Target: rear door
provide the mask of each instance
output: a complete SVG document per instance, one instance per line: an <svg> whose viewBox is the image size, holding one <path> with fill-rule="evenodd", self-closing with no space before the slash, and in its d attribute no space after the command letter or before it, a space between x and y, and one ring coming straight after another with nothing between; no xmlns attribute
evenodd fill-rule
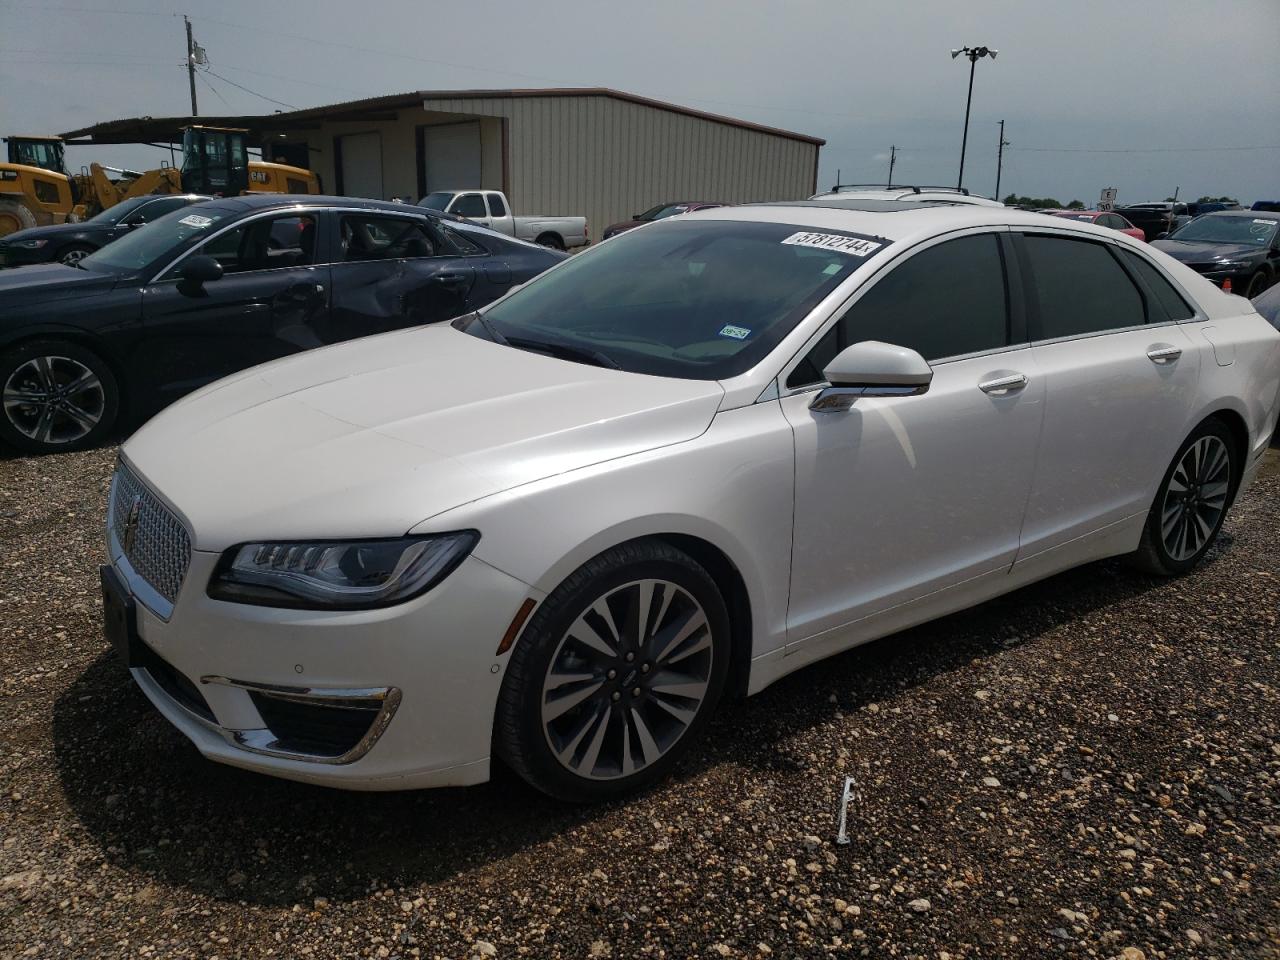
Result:
<svg viewBox="0 0 1280 960"><path fill-rule="evenodd" d="M139 348L140 361L156 373L162 398L167 400L233 372L320 344L316 336L329 314L329 276L318 213L303 215L289 213L248 218L222 230L191 251L143 290L143 315L146 334ZM179 277L183 261L194 255L212 255L224 269L222 278L194 287Z"/></svg>
<svg viewBox="0 0 1280 960"><path fill-rule="evenodd" d="M467 312L473 288L477 285L477 257L466 256L446 241L428 217L379 212L373 213L340 213L335 220L337 254L332 269L333 294L331 314L321 337L329 343L406 327L448 320Z"/></svg>
<svg viewBox="0 0 1280 960"><path fill-rule="evenodd" d="M1034 356L1046 382L1045 419L1019 559L1026 558L1127 520L1146 515L1157 485L1187 431L1195 399L1202 352L1178 323L1176 304L1164 304L1130 259L1137 256L1116 244L1047 231L1016 236L1028 297L1028 315ZM1190 317L1191 311L1183 302L1181 312Z"/></svg>

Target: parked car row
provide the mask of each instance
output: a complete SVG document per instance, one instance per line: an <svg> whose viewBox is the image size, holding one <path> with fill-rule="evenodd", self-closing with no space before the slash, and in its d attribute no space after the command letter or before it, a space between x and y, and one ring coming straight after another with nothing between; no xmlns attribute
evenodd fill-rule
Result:
<svg viewBox="0 0 1280 960"><path fill-rule="evenodd" d="M101 570L106 631L148 699L208 758L270 775L369 791L481 783L499 759L548 795L595 801L642 788L667 774L697 739L725 694L753 694L810 662L1097 559L1121 555L1155 576L1189 572L1211 551L1228 512L1260 467L1280 406L1280 334L1249 306L1153 246L1093 224L965 203L841 196L697 211L636 228L560 263L510 294L453 320L289 356L199 390L156 416L123 445L108 502L109 563ZM196 324L210 353L228 336L293 340L331 288L328 321L364 330L371 304L409 293L371 268L421 242L448 251L443 285L422 296L462 296L460 274L481 275L536 248L401 207L342 210L323 198L307 211L206 203L178 252L142 253L149 227L70 268L42 267L52 279L102 268L104 257L159 264L111 281L135 307L158 290L160 331L182 342L173 363L193 364L185 314L231 283L245 245L218 240L245 229L254 259L216 325ZM299 220L297 247L270 251L254 224L277 214Z"/></svg>

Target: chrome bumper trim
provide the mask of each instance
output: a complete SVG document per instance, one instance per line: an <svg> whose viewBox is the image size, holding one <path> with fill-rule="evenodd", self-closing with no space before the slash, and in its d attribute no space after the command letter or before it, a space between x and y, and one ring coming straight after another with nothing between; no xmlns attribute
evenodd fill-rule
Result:
<svg viewBox="0 0 1280 960"><path fill-rule="evenodd" d="M367 754L388 727L400 704L402 697L401 689L394 687L364 688L328 688L294 687L242 681L216 675L207 675L200 678L200 683L227 686L297 702L315 704L337 709L367 709L370 701L381 701L381 706L367 732L350 750L339 756L332 756L303 753L279 747L274 734L268 729L233 730L219 726L215 727L232 746L255 754L298 761L336 765L350 764Z"/></svg>

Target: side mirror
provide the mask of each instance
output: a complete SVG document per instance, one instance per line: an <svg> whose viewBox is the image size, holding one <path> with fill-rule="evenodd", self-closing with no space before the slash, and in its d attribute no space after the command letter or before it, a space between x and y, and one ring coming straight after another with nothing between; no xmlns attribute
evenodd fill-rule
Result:
<svg viewBox="0 0 1280 960"><path fill-rule="evenodd" d="M223 275L222 265L213 257L206 255L197 255L186 259L179 273L182 280L193 286L198 287L205 283L220 279Z"/></svg>
<svg viewBox="0 0 1280 960"><path fill-rule="evenodd" d="M848 410L859 397L897 397L927 393L934 373L922 356L912 349L876 341L864 341L845 348L828 364L823 373L831 386L822 390L810 405L810 409L821 412L836 412Z"/></svg>

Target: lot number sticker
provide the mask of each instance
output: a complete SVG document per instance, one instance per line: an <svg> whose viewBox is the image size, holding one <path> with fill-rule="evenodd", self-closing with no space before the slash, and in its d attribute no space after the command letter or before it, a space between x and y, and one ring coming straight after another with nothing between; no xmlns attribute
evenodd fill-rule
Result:
<svg viewBox="0 0 1280 960"><path fill-rule="evenodd" d="M751 333L750 329L734 325L725 325L719 332L719 336L742 340L746 339Z"/></svg>
<svg viewBox="0 0 1280 960"><path fill-rule="evenodd" d="M859 257L866 257L881 248L884 244L871 240L834 234L810 232L798 232L782 240L783 244L803 246L827 250L832 250Z"/></svg>
<svg viewBox="0 0 1280 960"><path fill-rule="evenodd" d="M198 228L203 228L208 226L214 221L210 218L194 214L191 214L180 219L178 222L182 224Z"/></svg>

